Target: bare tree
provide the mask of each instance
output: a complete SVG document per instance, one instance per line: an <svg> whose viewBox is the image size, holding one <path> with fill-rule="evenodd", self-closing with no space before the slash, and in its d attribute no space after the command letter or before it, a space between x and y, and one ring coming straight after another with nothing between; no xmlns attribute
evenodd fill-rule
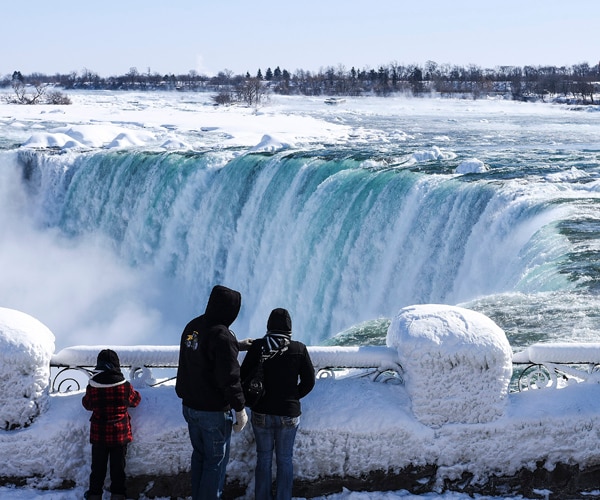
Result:
<svg viewBox="0 0 600 500"><path fill-rule="evenodd" d="M42 99L45 93L46 86L38 82L33 83L33 93L28 93L25 85L20 79L13 79L12 86L14 93L14 98L7 98L8 103L25 104L38 104Z"/></svg>
<svg viewBox="0 0 600 500"><path fill-rule="evenodd" d="M573 85L574 89L573 92L575 95L579 94L585 104L587 97L589 97L592 104L594 104L594 92L595 88L593 82L593 77L594 75L588 63L582 63L573 66Z"/></svg>
<svg viewBox="0 0 600 500"><path fill-rule="evenodd" d="M71 99L67 96L59 91L54 90L47 93L46 98L46 103L54 105L68 105L72 104Z"/></svg>
<svg viewBox="0 0 600 500"><path fill-rule="evenodd" d="M131 67L129 71L125 76L127 80L129 86L134 87L135 87L137 82L138 82L140 75L140 74L136 67Z"/></svg>
<svg viewBox="0 0 600 500"><path fill-rule="evenodd" d="M263 84L262 80L257 77L253 78L248 78L235 90L238 96L238 100L250 106L258 107L265 100L267 93L267 89Z"/></svg>

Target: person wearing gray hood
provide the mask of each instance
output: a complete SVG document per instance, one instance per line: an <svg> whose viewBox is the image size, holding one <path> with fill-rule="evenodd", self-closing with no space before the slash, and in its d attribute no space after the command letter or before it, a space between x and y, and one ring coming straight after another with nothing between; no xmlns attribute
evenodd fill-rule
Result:
<svg viewBox="0 0 600 500"><path fill-rule="evenodd" d="M191 461L192 495L193 500L211 500L221 498L224 485L226 468L229 458L230 442L232 429L239 433L248 421L240 378L240 367L238 361L238 343L233 332L229 328L237 317L241 306L241 293L218 284L212 289L204 314L190 321L185 327L181 336L176 385L176 393L182 400L182 412L187 423L193 450ZM235 411L236 423L234 424L231 409Z"/></svg>

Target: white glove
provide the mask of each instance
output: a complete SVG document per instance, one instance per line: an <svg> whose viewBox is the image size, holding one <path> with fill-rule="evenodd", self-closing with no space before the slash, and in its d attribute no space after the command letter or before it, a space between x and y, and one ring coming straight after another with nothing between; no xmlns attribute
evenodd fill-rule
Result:
<svg viewBox="0 0 600 500"><path fill-rule="evenodd" d="M248 417L245 409L240 410L242 411L236 411L235 413L235 417L236 421L233 425L233 430L236 432L241 432L247 423L248 421Z"/></svg>

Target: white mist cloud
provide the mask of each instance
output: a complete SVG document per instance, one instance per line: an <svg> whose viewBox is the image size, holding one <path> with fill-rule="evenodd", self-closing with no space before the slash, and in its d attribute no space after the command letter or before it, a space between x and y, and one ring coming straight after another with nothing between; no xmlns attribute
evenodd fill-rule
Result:
<svg viewBox="0 0 600 500"><path fill-rule="evenodd" d="M143 270L130 268L119 260L107 242L96 237L92 238L69 239L54 230L36 228L33 221L27 213L26 199L19 179L20 173L12 160L6 166L5 156L0 156L0 306L19 310L40 320L55 334L57 349L71 345L96 344L134 345L139 344L175 344L184 325L166 326L161 309L161 299L156 279L146 280ZM149 283L154 283L155 288L149 287Z"/></svg>

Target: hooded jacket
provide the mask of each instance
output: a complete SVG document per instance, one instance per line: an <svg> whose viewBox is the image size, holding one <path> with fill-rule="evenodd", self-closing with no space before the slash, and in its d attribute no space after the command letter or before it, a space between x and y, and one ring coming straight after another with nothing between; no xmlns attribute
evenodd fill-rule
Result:
<svg viewBox="0 0 600 500"><path fill-rule="evenodd" d="M133 438L128 410L129 407L135 407L141 402L141 396L124 377L121 371L119 358L115 351L108 349L104 349L98 354L95 374L89 381L82 401L83 407L92 412L90 420L90 443L95 444L101 444L107 446L120 446L131 442Z"/></svg>
<svg viewBox="0 0 600 500"><path fill-rule="evenodd" d="M176 393L182 400L183 405L196 410L207 411L227 411L232 408L236 411L241 411L244 407L244 398L240 380L240 367L238 361L238 345L235 336L229 327L237 317L241 306L241 296L239 292L217 284L212 290L204 314L190 321L185 327L181 336L176 386Z"/></svg>
<svg viewBox="0 0 600 500"><path fill-rule="evenodd" d="M301 406L300 399L307 395L313 388L315 384L315 371L306 346L298 341L291 340L291 319L287 310L278 307L272 311L267 324L268 331L264 337L253 342L242 364L241 369L242 380L249 376L259 362L261 355L268 354L273 356L263 362L265 395L252 407L252 412L281 416L296 417L301 414Z"/></svg>

